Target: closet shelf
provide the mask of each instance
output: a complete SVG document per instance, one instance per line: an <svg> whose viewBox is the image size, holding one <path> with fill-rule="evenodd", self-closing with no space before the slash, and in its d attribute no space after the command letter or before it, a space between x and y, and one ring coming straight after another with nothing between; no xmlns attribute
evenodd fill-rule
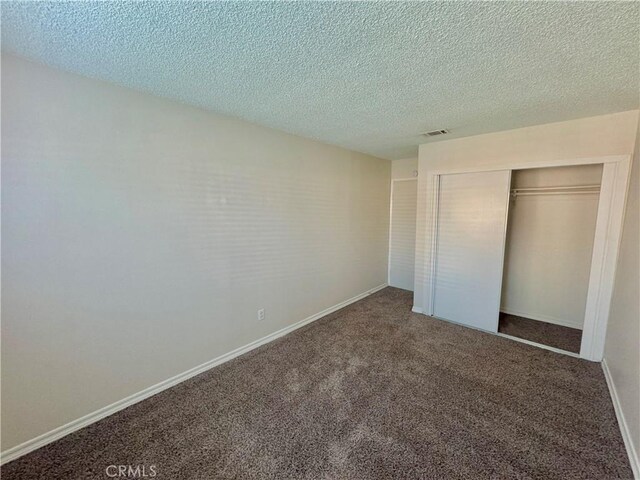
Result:
<svg viewBox="0 0 640 480"><path fill-rule="evenodd" d="M511 196L515 197L520 196L543 195L551 195L596 194L600 192L600 185L596 184L594 185L557 186L543 187L515 188L511 190Z"/></svg>

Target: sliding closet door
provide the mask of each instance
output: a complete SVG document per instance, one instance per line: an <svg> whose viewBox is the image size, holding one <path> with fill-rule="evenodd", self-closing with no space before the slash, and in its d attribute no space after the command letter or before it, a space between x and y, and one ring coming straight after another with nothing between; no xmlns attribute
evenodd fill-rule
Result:
<svg viewBox="0 0 640 480"><path fill-rule="evenodd" d="M487 172L440 175L438 204L435 275L433 298L433 310L434 316L488 331L497 332L498 324L505 244L507 213L510 189L510 171Z"/></svg>

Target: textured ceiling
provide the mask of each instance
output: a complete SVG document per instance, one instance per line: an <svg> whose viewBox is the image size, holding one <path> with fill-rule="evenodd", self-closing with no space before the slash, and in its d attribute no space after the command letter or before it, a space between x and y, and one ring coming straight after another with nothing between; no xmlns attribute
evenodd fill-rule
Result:
<svg viewBox="0 0 640 480"><path fill-rule="evenodd" d="M450 128L449 138L638 108L640 3L578 2L574 3L540 2L473 3L465 2L298 2L224 2L2 2L2 50L71 71L157 94L264 125L387 158L399 158L416 154L418 143L430 142L419 134L437 128Z"/></svg>

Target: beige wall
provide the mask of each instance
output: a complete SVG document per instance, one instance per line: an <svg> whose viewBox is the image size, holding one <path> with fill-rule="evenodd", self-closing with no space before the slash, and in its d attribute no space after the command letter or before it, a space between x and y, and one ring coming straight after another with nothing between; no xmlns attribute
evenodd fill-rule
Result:
<svg viewBox="0 0 640 480"><path fill-rule="evenodd" d="M518 196L510 200L501 306L503 312L552 323L582 329L584 321L596 224L599 195L591 194L543 195ZM600 185L602 175L602 164L517 170L512 173L511 188L521 188L586 185Z"/></svg>
<svg viewBox="0 0 640 480"><path fill-rule="evenodd" d="M618 396L625 423L629 430L631 443L630 447L635 453L636 458L635 467L639 468L638 461L640 454L640 244L640 127L638 132L632 169L617 269L605 347L605 360L611 375L611 379ZM636 476L640 477L640 471L636 471Z"/></svg>
<svg viewBox="0 0 640 480"><path fill-rule="evenodd" d="M386 282L391 162L315 142L97 81L65 73L8 56L2 58L2 451L296 322ZM256 320L259 308L265 308L266 320Z"/></svg>
<svg viewBox="0 0 640 480"><path fill-rule="evenodd" d="M411 158L392 160L392 179L413 178L418 169L418 157L411 157Z"/></svg>
<svg viewBox="0 0 640 480"><path fill-rule="evenodd" d="M638 110L542 125L470 137L428 143L419 146L419 171L414 305L418 310L423 308L426 273L430 267L426 263L426 255L431 239L426 226L430 223L431 207L428 195L430 188L428 181L430 172L442 170L461 170L475 168L538 168L542 163L554 160L629 154L633 151L638 121Z"/></svg>

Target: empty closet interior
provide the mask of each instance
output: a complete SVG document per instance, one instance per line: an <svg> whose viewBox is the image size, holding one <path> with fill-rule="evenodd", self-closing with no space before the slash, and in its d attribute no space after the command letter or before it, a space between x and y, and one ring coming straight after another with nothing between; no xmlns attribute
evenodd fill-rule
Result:
<svg viewBox="0 0 640 480"><path fill-rule="evenodd" d="M514 170L511 174L511 179L498 332L579 354L585 314L602 174L602 164L561 167Z"/></svg>

